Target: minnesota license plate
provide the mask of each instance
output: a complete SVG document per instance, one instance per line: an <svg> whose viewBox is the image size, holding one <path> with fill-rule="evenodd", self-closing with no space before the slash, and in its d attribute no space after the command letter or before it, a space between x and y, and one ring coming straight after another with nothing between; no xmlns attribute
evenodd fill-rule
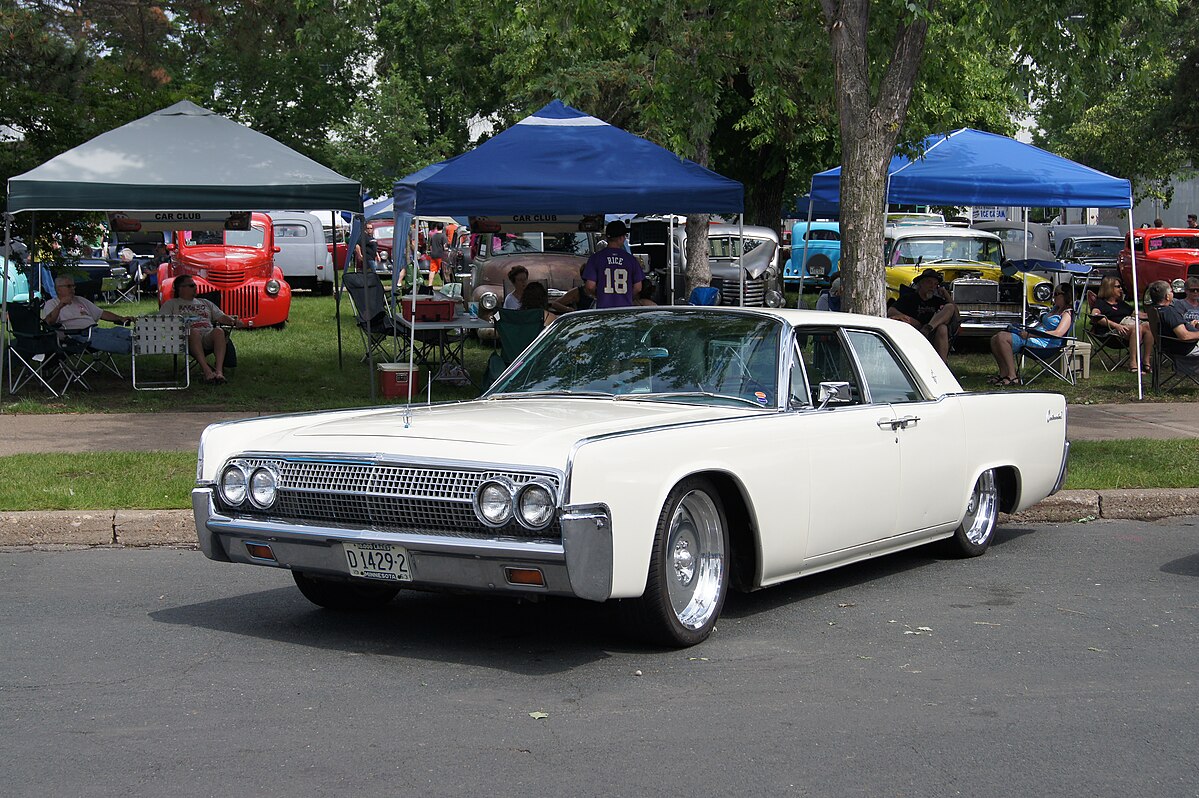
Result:
<svg viewBox="0 0 1199 798"><path fill-rule="evenodd" d="M398 545L383 543L358 543L344 542L343 546L350 575L365 578L392 581L412 581L408 551Z"/></svg>

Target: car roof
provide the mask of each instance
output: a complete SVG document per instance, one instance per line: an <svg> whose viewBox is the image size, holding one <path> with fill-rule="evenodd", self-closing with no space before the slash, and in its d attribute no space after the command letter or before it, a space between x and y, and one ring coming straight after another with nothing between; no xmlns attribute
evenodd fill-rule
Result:
<svg viewBox="0 0 1199 798"><path fill-rule="evenodd" d="M891 238L922 237L943 237L982 238L990 240L1000 241L999 237L993 233L983 230L949 226L917 226L902 225L886 227L885 236Z"/></svg>

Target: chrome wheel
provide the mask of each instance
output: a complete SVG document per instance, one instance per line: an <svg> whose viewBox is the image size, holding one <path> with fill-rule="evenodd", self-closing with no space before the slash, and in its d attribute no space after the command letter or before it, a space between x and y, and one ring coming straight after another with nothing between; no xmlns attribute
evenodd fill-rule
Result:
<svg viewBox="0 0 1199 798"><path fill-rule="evenodd" d="M731 550L721 495L710 480L702 477L690 477L678 483L670 493L658 517L644 594L636 599L621 604L638 635L655 644L671 646L690 646L700 643L710 635L721 612L729 583L728 564Z"/></svg>
<svg viewBox="0 0 1199 798"><path fill-rule="evenodd" d="M959 554L967 556L976 556L982 554L989 545L996 525L999 509L999 492L994 470L987 470L980 475L971 493L963 520L953 539Z"/></svg>
<svg viewBox="0 0 1199 798"><path fill-rule="evenodd" d="M721 515L712 499L706 492L694 490L683 496L671 516L667 540L668 569L665 575L670 603L676 618L687 629L696 630L708 623L715 615L723 592L725 560L725 538Z"/></svg>

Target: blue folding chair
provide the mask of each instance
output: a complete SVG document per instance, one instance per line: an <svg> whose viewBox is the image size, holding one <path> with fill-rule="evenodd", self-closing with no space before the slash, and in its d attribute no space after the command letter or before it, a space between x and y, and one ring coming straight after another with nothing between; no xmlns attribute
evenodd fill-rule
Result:
<svg viewBox="0 0 1199 798"><path fill-rule="evenodd" d="M697 287L693 289L688 299L688 304L694 306L714 306L719 305L720 299L719 289L709 286L707 287Z"/></svg>

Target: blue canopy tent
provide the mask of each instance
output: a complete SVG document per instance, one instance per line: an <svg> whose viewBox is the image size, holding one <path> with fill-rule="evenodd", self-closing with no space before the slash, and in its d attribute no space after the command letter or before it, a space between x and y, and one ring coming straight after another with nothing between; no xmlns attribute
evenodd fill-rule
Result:
<svg viewBox="0 0 1199 798"><path fill-rule="evenodd" d="M406 235L412 215L453 215L474 216L549 213L571 215L646 213L743 213L743 186L657 145L555 100L471 151L423 169L394 183L397 235Z"/></svg>
<svg viewBox="0 0 1199 798"><path fill-rule="evenodd" d="M897 204L978 205L1032 207L1099 207L1128 209L1129 231L1133 229L1131 183L1008 137L966 128L929 136L920 144L920 157L894 156L888 166L887 202ZM816 174L812 179L810 197L813 202L840 203L840 171L839 167ZM1135 257L1133 267L1134 306L1139 313L1139 303ZM1138 394L1142 393L1138 376Z"/></svg>

